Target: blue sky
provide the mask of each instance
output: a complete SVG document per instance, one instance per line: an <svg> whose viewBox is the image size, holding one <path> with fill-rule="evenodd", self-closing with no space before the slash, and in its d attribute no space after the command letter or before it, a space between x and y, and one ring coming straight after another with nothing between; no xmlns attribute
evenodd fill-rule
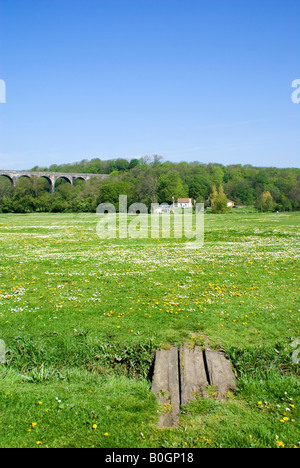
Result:
<svg viewBox="0 0 300 468"><path fill-rule="evenodd" d="M117 157L133 158L148 154L161 154L166 160L181 161L219 162L226 165L239 163L260 166L300 167L300 105L292 102L292 81L300 77L300 0L8 0L0 0L0 79L6 80L7 102L0 105L0 169L23 169L98 157L105 159Z"/></svg>

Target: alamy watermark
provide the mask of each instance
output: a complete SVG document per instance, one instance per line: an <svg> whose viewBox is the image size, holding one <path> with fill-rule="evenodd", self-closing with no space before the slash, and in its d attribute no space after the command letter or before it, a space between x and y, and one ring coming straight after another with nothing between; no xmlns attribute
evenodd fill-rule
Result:
<svg viewBox="0 0 300 468"><path fill-rule="evenodd" d="M126 239L130 238L135 239L182 239L186 241L185 247L197 249L202 247L204 243L204 204L195 204L191 210L179 210L175 208L174 204L170 206L165 204L160 205L156 203L152 203L150 214L146 205L142 203L135 203L127 208L127 195L120 195L119 200L119 209L117 213L114 203L103 203L98 206L97 213L100 217L96 230L97 234L100 239Z"/></svg>
<svg viewBox="0 0 300 468"><path fill-rule="evenodd" d="M293 363L298 364L300 364L300 337L299 337L290 345L294 348L296 348L292 355L292 359Z"/></svg>
<svg viewBox="0 0 300 468"><path fill-rule="evenodd" d="M0 339L0 364L5 364L6 362L6 346L4 341Z"/></svg>
<svg viewBox="0 0 300 468"><path fill-rule="evenodd" d="M6 84L4 80L0 79L0 103L5 104L6 102Z"/></svg>
<svg viewBox="0 0 300 468"><path fill-rule="evenodd" d="M300 79L295 79L292 83L292 88L297 88L293 91L292 96L292 102L296 104L299 104L300 102Z"/></svg>

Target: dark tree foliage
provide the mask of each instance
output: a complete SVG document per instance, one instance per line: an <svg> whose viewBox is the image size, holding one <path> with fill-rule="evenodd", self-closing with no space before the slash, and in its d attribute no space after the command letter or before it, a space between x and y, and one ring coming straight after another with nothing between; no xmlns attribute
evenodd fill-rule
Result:
<svg viewBox="0 0 300 468"><path fill-rule="evenodd" d="M4 213L15 212L19 213L34 212L95 212L98 205L104 202L111 202L118 209L119 195L127 195L129 204L136 202L144 202L149 208L151 203L162 202L172 203L172 198L188 197L199 202L205 203L206 207L211 207L212 211L216 211L215 192L216 188L237 206L250 206L260 211L287 211L300 209L300 169L296 168L281 169L269 167L265 168L239 165L204 164L197 162L185 162L175 163L163 160L161 156L155 155L129 160L120 158L111 160L91 159L71 164L53 165L48 168L34 167L34 171L45 171L75 173L108 174L108 178L102 182L95 177L87 182L78 180L73 186L61 178L56 184L55 193L50 193L50 187L46 179L38 178L21 178L14 188L6 177L0 177L0 212Z"/></svg>

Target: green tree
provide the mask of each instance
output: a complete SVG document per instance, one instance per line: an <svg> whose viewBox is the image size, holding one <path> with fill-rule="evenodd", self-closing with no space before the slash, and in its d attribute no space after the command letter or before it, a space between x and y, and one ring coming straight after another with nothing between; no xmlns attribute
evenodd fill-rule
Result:
<svg viewBox="0 0 300 468"><path fill-rule="evenodd" d="M210 203L212 210L213 213L224 213L228 211L227 203L228 203L227 197L226 197L223 186L221 185L218 190L217 190L216 186L213 186L213 188L212 192L210 196Z"/></svg>
<svg viewBox="0 0 300 468"><path fill-rule="evenodd" d="M124 171L128 170L129 166L129 162L125 159L122 159L120 158L116 160L116 166L118 171Z"/></svg>
<svg viewBox="0 0 300 468"><path fill-rule="evenodd" d="M212 183L217 186L221 186L221 185L223 182L224 176L224 172L222 166L218 165L210 165L210 175Z"/></svg>
<svg viewBox="0 0 300 468"><path fill-rule="evenodd" d="M239 180L236 184L236 192L237 198L240 203L244 205L253 205L254 201L254 191L252 187L251 188L251 183L247 180Z"/></svg>
<svg viewBox="0 0 300 468"><path fill-rule="evenodd" d="M115 206L118 211L119 207L119 195L127 195L128 199L128 204L131 204L133 200L133 193L134 195L133 187L131 183L121 181L113 182L101 185L100 194L98 200L98 204L105 203L111 203Z"/></svg>
<svg viewBox="0 0 300 468"><path fill-rule="evenodd" d="M189 196L187 190L184 186L178 172L172 170L160 176L158 182L158 198L160 203L165 202L172 203L172 196L176 199L185 197Z"/></svg>
<svg viewBox="0 0 300 468"><path fill-rule="evenodd" d="M13 191L12 182L6 177L0 177L0 201L6 199L4 198L8 198L12 197L13 193Z"/></svg>
<svg viewBox="0 0 300 468"><path fill-rule="evenodd" d="M275 204L274 200L270 192L271 191L264 191L261 196L261 204L262 210L266 211L270 211L274 210Z"/></svg>
<svg viewBox="0 0 300 468"><path fill-rule="evenodd" d="M137 159L132 159L129 164L128 170L129 168L129 170L134 168L135 167L140 165L140 161Z"/></svg>
<svg viewBox="0 0 300 468"><path fill-rule="evenodd" d="M292 204L295 209L299 209L300 207L300 188L293 188L289 191L288 196Z"/></svg>
<svg viewBox="0 0 300 468"><path fill-rule="evenodd" d="M58 172L108 174L110 178L102 182L97 179L85 183L79 180L72 186L61 179L57 181L54 195L50 193L50 183L44 178L21 178L13 188L10 180L0 176L0 210L7 212L14 211L95 211L98 202L105 198L118 204L118 196L123 193L128 195L128 202L142 201L148 205L155 201L172 203L172 198L189 197L211 205L216 212L226 211L224 190L228 197L241 205L254 205L260 210L300 210L300 169L259 168L250 166L232 165L226 167L219 164L205 164L197 162L185 162L175 163L168 161L162 162L160 156L154 155L128 161L123 158L108 160L102 160L98 158L67 164L54 165L49 168L35 166L36 171L45 172L54 171ZM119 183L130 184L126 186L110 185Z"/></svg>
<svg viewBox="0 0 300 468"><path fill-rule="evenodd" d="M189 187L189 196L197 201L203 200L204 198L204 192L203 188L199 182L192 182L190 186Z"/></svg>
<svg viewBox="0 0 300 468"><path fill-rule="evenodd" d="M153 173L147 171L147 172L139 177L139 181L136 188L137 197L139 201L146 204L149 208L151 205L151 203L155 203L157 200L157 191L158 183L157 176Z"/></svg>

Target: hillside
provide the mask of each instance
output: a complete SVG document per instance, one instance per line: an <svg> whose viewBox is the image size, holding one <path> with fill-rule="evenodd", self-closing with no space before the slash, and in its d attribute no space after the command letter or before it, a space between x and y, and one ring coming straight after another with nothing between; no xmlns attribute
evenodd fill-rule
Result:
<svg viewBox="0 0 300 468"><path fill-rule="evenodd" d="M110 202L118 206L119 194L127 194L129 203L142 202L149 206L155 202L172 202L172 198L189 197L208 206L212 205L212 197L224 190L227 199L234 201L237 206L250 206L260 211L291 211L300 209L300 169L296 168L254 167L250 165L235 165L225 166L216 163L206 164L195 162L163 162L160 156L155 156L129 160L123 159L104 160L98 159L86 160L70 164L53 165L48 168L36 166L31 171L44 171L78 173L109 174L109 178L103 182L95 179L88 182L78 181L72 186L61 179L57 182L55 193L51 195L47 180L22 178L14 188L5 177L0 177L0 212L94 212L98 204L104 202Z"/></svg>

